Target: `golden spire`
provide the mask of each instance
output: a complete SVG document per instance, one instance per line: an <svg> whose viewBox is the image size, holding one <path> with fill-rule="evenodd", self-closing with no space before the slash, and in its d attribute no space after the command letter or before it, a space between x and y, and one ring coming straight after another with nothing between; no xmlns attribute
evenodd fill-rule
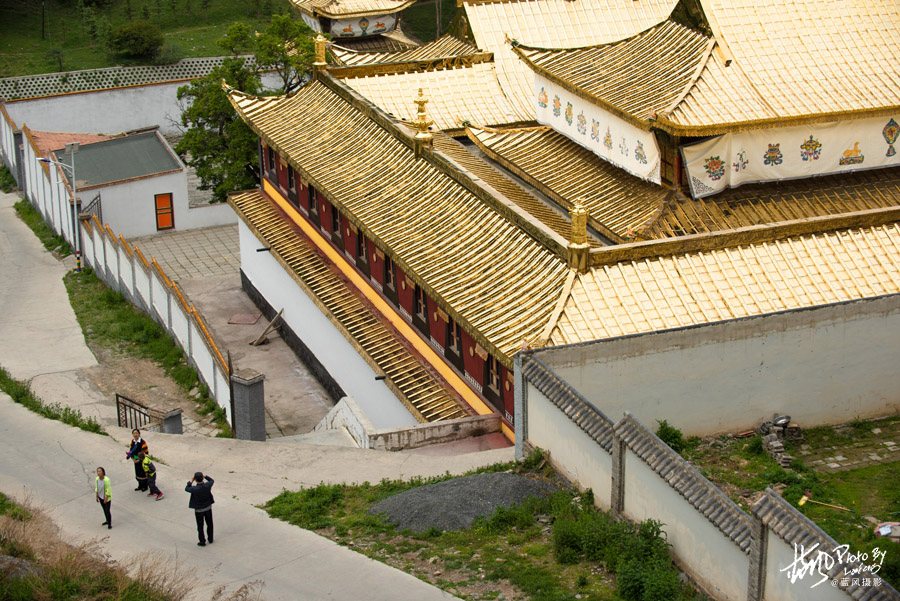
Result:
<svg viewBox="0 0 900 601"><path fill-rule="evenodd" d="M587 272L589 267L589 252L590 246L587 241L587 222L588 212L584 206L581 199L577 199L574 203L570 211L571 226L570 241L568 247L568 262L569 266L576 269L581 273Z"/></svg>
<svg viewBox="0 0 900 601"><path fill-rule="evenodd" d="M412 124L418 131L415 137L415 140L424 144L430 146L432 142L432 135L428 130L429 126L433 125L433 121L428 119L425 106L430 101L424 95L422 87L418 91L418 97L413 101L418 105L416 117Z"/></svg>
<svg viewBox="0 0 900 601"><path fill-rule="evenodd" d="M324 69L327 65L325 52L327 39L319 32L315 39L315 61L313 64L314 71L318 71Z"/></svg>

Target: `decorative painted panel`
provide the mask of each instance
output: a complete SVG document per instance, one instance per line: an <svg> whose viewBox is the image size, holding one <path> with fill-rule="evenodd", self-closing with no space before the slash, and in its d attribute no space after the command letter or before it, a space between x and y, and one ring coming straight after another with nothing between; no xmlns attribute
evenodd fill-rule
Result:
<svg viewBox="0 0 900 601"><path fill-rule="evenodd" d="M881 117L830 123L732 133L680 148L690 177L691 191L694 199L712 195L728 187L736 187L742 184L800 178L866 169L900 165L900 158L895 147L900 130L897 121L900 114L894 117Z"/></svg>
<svg viewBox="0 0 900 601"><path fill-rule="evenodd" d="M534 91L536 114L536 120L543 125L548 125L558 132L613 164L642 179L660 184L660 154L654 133L639 128L543 77L535 75Z"/></svg>
<svg viewBox="0 0 900 601"><path fill-rule="evenodd" d="M397 13L372 16L365 16L357 18L343 19L338 19L332 20L331 33L334 38L361 37L376 35L387 33L395 30L397 23Z"/></svg>

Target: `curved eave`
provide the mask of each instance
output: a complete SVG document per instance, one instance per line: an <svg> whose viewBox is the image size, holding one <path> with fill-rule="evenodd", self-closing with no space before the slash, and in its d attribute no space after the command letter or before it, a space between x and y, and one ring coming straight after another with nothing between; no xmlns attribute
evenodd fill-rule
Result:
<svg viewBox="0 0 900 601"><path fill-rule="evenodd" d="M311 7L295 2L291 2L294 6L303 12L315 18L322 17L333 19L345 19L393 14L404 10L414 4L416 0L406 0L388 8L383 8L342 12L335 12L328 10L328 6L318 7Z"/></svg>
<svg viewBox="0 0 900 601"><path fill-rule="evenodd" d="M744 121L730 123L708 124L684 124L671 121L664 115L659 117L657 121L652 123L652 127L676 136L688 136L692 137L722 135L727 133L831 122L862 119L883 116L891 116L900 112L900 105L893 106L845 111L840 111Z"/></svg>
<svg viewBox="0 0 900 601"><path fill-rule="evenodd" d="M512 49L526 65L536 73L589 102L596 105L621 118L641 129L647 131L651 129L652 124L649 119L643 119L595 96L582 88L571 83L536 64L520 49L518 44L512 42Z"/></svg>

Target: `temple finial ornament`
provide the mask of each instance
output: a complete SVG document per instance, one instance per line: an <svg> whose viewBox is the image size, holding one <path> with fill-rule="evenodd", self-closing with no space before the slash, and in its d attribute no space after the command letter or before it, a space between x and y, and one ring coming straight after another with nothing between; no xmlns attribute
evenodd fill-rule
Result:
<svg viewBox="0 0 900 601"><path fill-rule="evenodd" d="M315 39L315 62L312 64L315 71L323 70L327 65L325 52L327 40L320 32L317 35Z"/></svg>
<svg viewBox="0 0 900 601"><path fill-rule="evenodd" d="M586 273L589 269L589 254L590 246L587 240L587 222L588 212L583 203L582 199L577 199L570 210L571 227L570 240L568 247L568 265L582 273Z"/></svg>
<svg viewBox="0 0 900 601"><path fill-rule="evenodd" d="M417 98L413 101L418 105L416 117L412 124L418 131L415 137L415 140L424 144L430 146L432 142L432 134L427 130L434 122L428 119L425 105L430 101L424 95L423 89L419 88Z"/></svg>

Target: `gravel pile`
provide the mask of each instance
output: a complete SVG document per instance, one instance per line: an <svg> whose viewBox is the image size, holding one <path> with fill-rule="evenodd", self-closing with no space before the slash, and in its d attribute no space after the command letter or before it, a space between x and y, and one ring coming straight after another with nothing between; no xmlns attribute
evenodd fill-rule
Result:
<svg viewBox="0 0 900 601"><path fill-rule="evenodd" d="M414 532L424 532L433 527L443 531L455 530L468 528L478 516L490 516L500 506L509 507L516 506L529 497L546 496L558 489L550 483L508 473L483 473L457 478L408 490L383 500L371 507L370 514L384 513L389 521L402 531L408 529Z"/></svg>

